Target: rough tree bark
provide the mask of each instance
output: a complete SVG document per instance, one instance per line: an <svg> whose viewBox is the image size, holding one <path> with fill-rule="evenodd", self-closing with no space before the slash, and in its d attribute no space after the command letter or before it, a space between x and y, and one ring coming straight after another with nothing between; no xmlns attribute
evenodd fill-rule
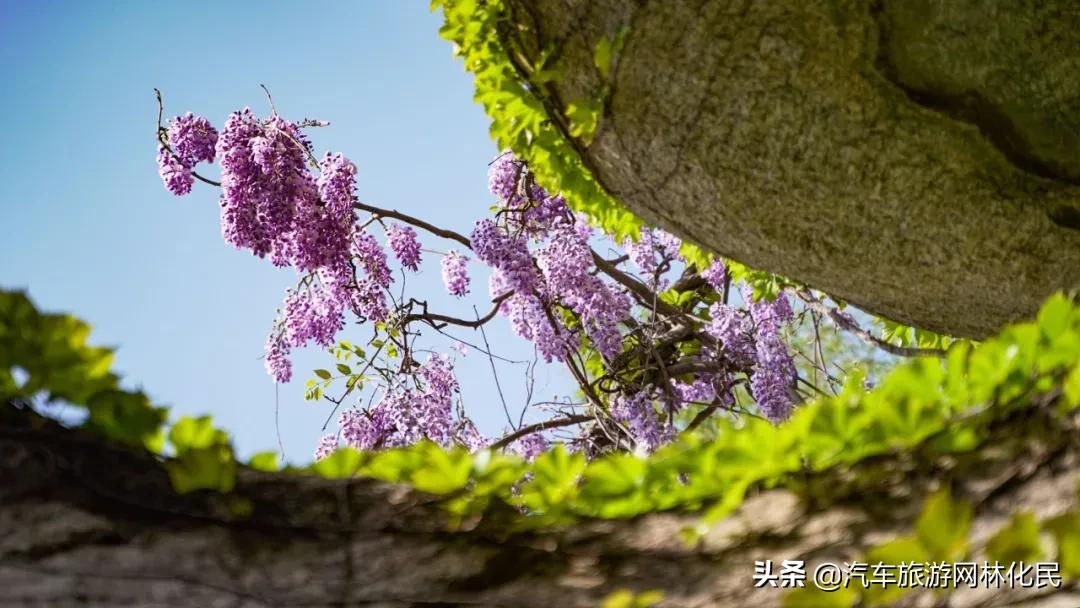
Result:
<svg viewBox="0 0 1080 608"><path fill-rule="evenodd" d="M692 241L751 266L781 273L896 320L955 335L983 337L1010 320L1030 316L1049 292L1080 286L1080 6L1074 1L1019 2L986 0L697 0L509 0L514 27L504 28L506 40L532 62L550 50L544 67L560 77L531 87L542 96L556 125L570 132L561 112L570 102L603 98L604 111L592 144L576 141L583 160L604 187L636 213ZM606 82L594 64L594 49L602 38L614 39L625 28L625 39Z"/></svg>
<svg viewBox="0 0 1080 608"><path fill-rule="evenodd" d="M752 588L753 559L854 560L870 546L908 532L928 490L944 485L977 506L971 539L977 549L1018 509L1031 509L1042 519L1076 508L1080 439L1076 420L1063 423L1028 411L1022 420L1003 421L979 450L958 457L927 459L917 453L877 458L852 469L805 477L790 488L755 492L737 513L717 525L696 546L685 546L678 531L699 521L693 514L662 513L625 521L585 521L570 528L536 533L508 533L507 519L521 515L497 509L451 533L436 500L401 487L369 480L333 481L303 476L242 471L234 494L175 494L159 461L49 423L1 416L0 433L0 605L182 606L412 606L591 607L613 589L663 589L667 607L778 606L780 590ZM956 592L946 600L919 594L898 605L951 607L1004 606L1075 607L1080 601L1076 585L1037 592ZM251 513L237 516L237 504L248 504Z"/></svg>

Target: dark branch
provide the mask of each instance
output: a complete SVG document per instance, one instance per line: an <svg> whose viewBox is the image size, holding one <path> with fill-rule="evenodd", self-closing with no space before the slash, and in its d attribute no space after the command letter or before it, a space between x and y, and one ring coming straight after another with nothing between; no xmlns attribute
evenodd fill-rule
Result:
<svg viewBox="0 0 1080 608"><path fill-rule="evenodd" d="M489 446L490 449L499 449L505 447L517 439L536 432L540 432L548 429L569 426L586 422L595 419L590 415L580 414L578 415L569 415L565 417L545 421L525 426L515 431L504 436Z"/></svg>

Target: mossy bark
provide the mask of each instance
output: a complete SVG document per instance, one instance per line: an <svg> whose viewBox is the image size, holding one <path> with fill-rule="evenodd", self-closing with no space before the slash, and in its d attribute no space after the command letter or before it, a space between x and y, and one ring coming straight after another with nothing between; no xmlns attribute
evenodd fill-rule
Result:
<svg viewBox="0 0 1080 608"><path fill-rule="evenodd" d="M547 54L544 70L559 77L530 85L547 103L552 119L569 137L570 125L561 112L572 102L601 101L604 109L592 142L575 141L582 158L601 184L634 212L698 244L756 268L780 273L890 318L935 331L982 338L1009 321L1031 316L1051 291L1080 287L1080 4L1064 0L1042 2L891 0L709 0L693 1L571 0L510 0L504 38L528 66ZM601 39L613 40L625 32L606 79L594 63L594 52Z"/></svg>

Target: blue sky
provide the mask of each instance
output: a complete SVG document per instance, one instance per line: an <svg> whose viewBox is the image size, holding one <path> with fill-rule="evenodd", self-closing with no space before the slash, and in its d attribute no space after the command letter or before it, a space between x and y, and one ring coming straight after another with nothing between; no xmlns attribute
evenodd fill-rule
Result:
<svg viewBox="0 0 1080 608"><path fill-rule="evenodd" d="M190 197L176 198L164 190L155 170L155 86L163 90L169 116L192 110L220 125L228 113L247 105L263 116L269 111L259 83L269 86L279 112L289 118L320 118L333 124L312 134L317 149L343 152L358 164L359 197L369 203L399 209L465 233L494 201L486 189L486 165L497 151L487 135L488 120L472 99L472 80L437 34L442 19L419 1L277 3L15 2L0 0L0 114L5 120L0 148L0 200L5 236L0 242L0 288L25 288L44 309L70 311L94 324L93 342L118 347L116 365L129 387L140 387L177 414L210 414L232 434L242 455L277 447L277 426L290 461L308 460L330 406L303 401L303 381L314 367L327 366L329 355L312 349L295 357L295 381L279 388L279 423L275 425L275 389L260 360L264 340L285 289L295 277L221 241L216 190L198 184ZM498 433L506 425L487 359L473 350L457 367L468 409L486 433ZM495 351L513 360L532 359L532 346L513 337L500 319L488 331ZM408 285L433 302L444 302L436 257L428 254L423 274ZM499 372L511 411L522 408L525 390L520 366L503 364ZM444 305L447 312L468 316L473 303L485 311L486 276L474 271L472 299ZM538 394L566 394L568 386L560 370L542 368L535 379ZM368 334L350 329L341 337L358 339ZM430 246L445 251L447 244L430 240Z"/></svg>

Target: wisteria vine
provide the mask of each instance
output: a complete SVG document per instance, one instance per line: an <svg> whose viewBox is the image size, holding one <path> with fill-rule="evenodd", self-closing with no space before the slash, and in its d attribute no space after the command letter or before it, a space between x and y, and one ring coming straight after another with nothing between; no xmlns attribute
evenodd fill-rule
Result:
<svg viewBox="0 0 1080 608"><path fill-rule="evenodd" d="M275 113L260 119L248 108L230 114L219 131L205 118L188 113L164 125L159 95L158 166L165 187L176 196L190 194L196 179L220 188L221 228L225 242L298 273L297 285L287 291L265 346L265 366L275 382L288 383L293 375L290 352L314 343L360 366L338 365L345 388L336 398L326 393L333 377L325 373L309 383L308 395L334 402L338 429L319 440L314 457L323 458L342 443L366 451L429 440L440 444L512 449L530 459L548 446L554 429L577 429L563 442L591 456L610 450L651 451L714 416L761 416L780 424L815 386L802 377L786 340L797 315L787 294L757 300L746 285L733 280L722 259L700 268L683 257L679 238L660 229L642 229L638 239L617 243L597 231L561 197L538 185L526 164L507 151L489 165L488 186L497 203L491 216L478 219L468 237L400 212L366 204L356 198L356 164L340 154L317 156L304 130L325 123L287 120ZM580 402L564 404L540 424L517 424L500 438L483 437L464 410L450 353L424 352L415 342L427 330L440 331L450 325L477 330L500 316L508 321L515 334L532 343L543 360L563 364L580 389ZM470 321L430 311L427 302L394 294L395 273L419 273L423 254L418 230L451 243L439 262L447 294L461 299L477 291L469 271L474 264L488 269L489 312ZM349 319L372 326L375 336L361 347L339 339ZM804 289L798 295L817 323L825 303ZM197 172L199 164L218 163L220 182ZM830 308L840 319L855 322L841 310Z"/></svg>

